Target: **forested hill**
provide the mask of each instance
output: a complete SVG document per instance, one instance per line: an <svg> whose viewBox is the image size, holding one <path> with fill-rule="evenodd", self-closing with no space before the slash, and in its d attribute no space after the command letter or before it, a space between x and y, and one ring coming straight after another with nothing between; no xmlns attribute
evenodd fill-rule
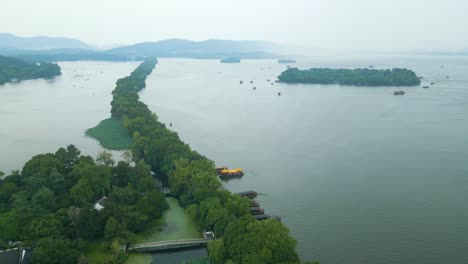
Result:
<svg viewBox="0 0 468 264"><path fill-rule="evenodd" d="M115 48L105 52L135 58L154 56L161 58L189 58L212 59L220 59L229 57L248 58L252 59L263 58L273 58L277 56L273 54L277 48L274 44L268 42L247 40L243 41L223 40L217 40L195 41L180 39L161 40L163 41L139 43L130 46Z"/></svg>
<svg viewBox="0 0 468 264"><path fill-rule="evenodd" d="M79 40L75 39L60 37L37 36L33 37L22 37L7 33L0 33L0 49L26 49L35 50L56 49L71 48L75 49L79 48L82 49L86 49L91 48L87 44Z"/></svg>
<svg viewBox="0 0 468 264"><path fill-rule="evenodd" d="M382 70L372 69L341 69L319 68L312 68L308 70L300 70L297 68L289 68L278 76L279 82L292 83L328 84L350 85L361 86L412 86L419 85L420 81L415 72L411 70L398 68Z"/></svg>
<svg viewBox="0 0 468 264"><path fill-rule="evenodd" d="M34 64L23 61L18 59L7 57L0 56L0 85L12 81L16 81L32 79L43 78L49 78L61 75L61 69L57 64L47 63Z"/></svg>
<svg viewBox="0 0 468 264"><path fill-rule="evenodd" d="M59 50L36 51L17 51L9 52L12 54L4 54L16 58L23 60L27 62L48 62L71 61L127 61L130 59L128 57L99 51L88 50L74 49L57 49Z"/></svg>

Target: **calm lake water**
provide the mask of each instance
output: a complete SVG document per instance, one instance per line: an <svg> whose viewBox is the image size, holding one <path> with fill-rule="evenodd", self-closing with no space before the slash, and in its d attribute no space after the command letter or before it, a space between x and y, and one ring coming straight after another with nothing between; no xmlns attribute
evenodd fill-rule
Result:
<svg viewBox="0 0 468 264"><path fill-rule="evenodd" d="M103 150L96 141L85 136L84 132L89 128L96 126L100 121L110 116L110 110L111 92L115 87L116 80L126 76L138 66L139 62L112 63L106 62L64 62L59 64L62 70L62 76L49 80L42 79L25 81L13 84L0 85L0 170L8 173L12 170L22 168L23 164L33 156L40 153L55 152L58 148L73 144L81 150L83 154L91 155L95 157L97 153ZM120 157L119 152L113 152L115 159Z"/></svg>
<svg viewBox="0 0 468 264"><path fill-rule="evenodd" d="M430 57L378 57L373 59L345 58L313 58L299 61L295 66L302 68L317 67L366 67L373 64L376 68L409 67L425 78L422 83L436 82L429 90L419 87L397 88L407 91L405 96L393 96L394 88L269 84L287 67L270 60L244 61L239 64L223 64L209 60L162 59L147 82L147 88L140 94L143 101L166 123L173 122L173 128L185 142L220 165L245 168L246 174L242 179L226 182L224 186L233 191L255 190L260 193L258 200L268 213L280 216L298 242L298 250L303 260L318 260L326 264L451 263L466 263L468 259L468 99L468 58Z"/></svg>

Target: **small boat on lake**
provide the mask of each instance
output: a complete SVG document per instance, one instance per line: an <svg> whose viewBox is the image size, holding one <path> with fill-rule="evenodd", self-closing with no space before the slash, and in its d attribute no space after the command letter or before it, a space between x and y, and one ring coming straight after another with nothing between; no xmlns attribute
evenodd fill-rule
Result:
<svg viewBox="0 0 468 264"><path fill-rule="evenodd" d="M421 88L429 88L429 86L424 86Z"/></svg>
<svg viewBox="0 0 468 264"><path fill-rule="evenodd" d="M400 95L404 95L405 93L405 92L401 90L399 91L394 91L394 95L397 95L395 96Z"/></svg>

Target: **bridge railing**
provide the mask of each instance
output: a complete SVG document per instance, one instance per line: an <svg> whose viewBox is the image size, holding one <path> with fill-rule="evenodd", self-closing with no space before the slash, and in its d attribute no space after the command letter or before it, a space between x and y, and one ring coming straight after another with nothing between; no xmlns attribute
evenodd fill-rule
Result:
<svg viewBox="0 0 468 264"><path fill-rule="evenodd" d="M150 242L137 244L129 245L126 249L130 251L133 250L139 250L147 248L152 248L156 250L159 247L163 248L171 246L177 248L177 246L184 247L192 245L194 245L194 246L208 243L209 240L204 238L199 238L201 239L194 239L176 240L164 241Z"/></svg>

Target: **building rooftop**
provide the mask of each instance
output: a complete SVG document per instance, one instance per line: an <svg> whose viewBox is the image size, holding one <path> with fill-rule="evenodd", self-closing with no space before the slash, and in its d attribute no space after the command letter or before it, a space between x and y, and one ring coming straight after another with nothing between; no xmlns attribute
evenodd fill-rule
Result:
<svg viewBox="0 0 468 264"><path fill-rule="evenodd" d="M0 263L3 264L28 264L29 262L30 250L29 248L14 248L12 249L0 250Z"/></svg>
<svg viewBox="0 0 468 264"><path fill-rule="evenodd" d="M104 195L104 197L96 201L94 205L94 208L99 211L103 209L104 207L105 209L106 204L107 204L111 201L106 197Z"/></svg>

